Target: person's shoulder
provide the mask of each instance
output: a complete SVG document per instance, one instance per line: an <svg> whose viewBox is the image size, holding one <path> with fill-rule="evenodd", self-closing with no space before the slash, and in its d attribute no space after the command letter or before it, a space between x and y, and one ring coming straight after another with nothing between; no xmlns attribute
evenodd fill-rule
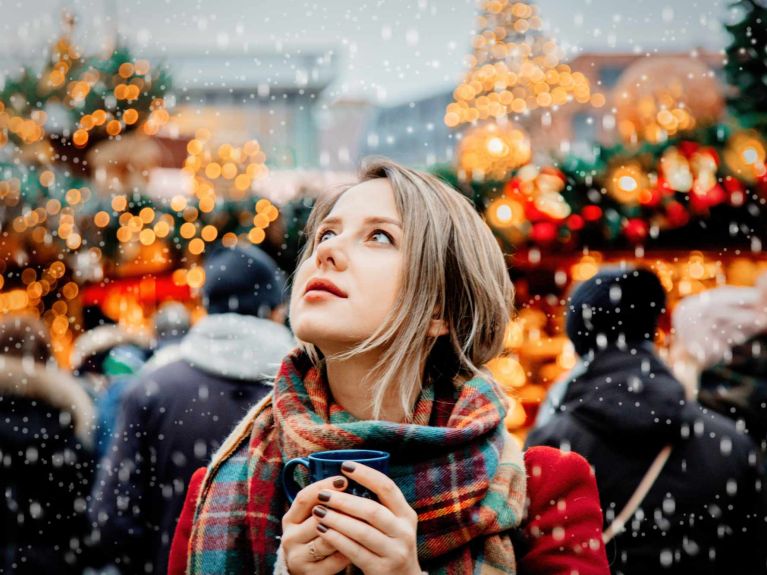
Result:
<svg viewBox="0 0 767 575"><path fill-rule="evenodd" d="M534 446L527 449L524 454L525 465L531 478L536 478L547 475L548 480L566 479L583 479L590 480L593 476L592 468L584 457L573 451L567 451L547 446Z"/></svg>
<svg viewBox="0 0 767 575"><path fill-rule="evenodd" d="M739 450L749 452L755 449L756 445L747 433L745 429L740 427L736 422L728 417L706 407L695 401L687 402L684 410L685 418L687 425L693 428L688 430L690 434L718 443L725 439L729 446L726 451Z"/></svg>

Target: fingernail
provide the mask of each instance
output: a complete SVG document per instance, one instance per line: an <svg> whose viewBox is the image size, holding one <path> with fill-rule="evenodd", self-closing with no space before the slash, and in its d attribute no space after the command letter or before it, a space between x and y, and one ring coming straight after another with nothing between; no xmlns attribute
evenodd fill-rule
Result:
<svg viewBox="0 0 767 575"><path fill-rule="evenodd" d="M314 515L319 516L317 517L324 518L327 514L328 509L323 506L314 506L313 511Z"/></svg>
<svg viewBox="0 0 767 575"><path fill-rule="evenodd" d="M333 481L333 485L334 487L339 489L343 488L346 484L346 480L343 478L338 478Z"/></svg>
<svg viewBox="0 0 767 575"><path fill-rule="evenodd" d="M356 469L356 464L352 462L348 461L347 461L343 463L341 467L343 471L351 473L352 472Z"/></svg>
<svg viewBox="0 0 767 575"><path fill-rule="evenodd" d="M318 499L322 502L327 502L330 500L331 496L330 492L326 491L321 491L318 495Z"/></svg>
<svg viewBox="0 0 767 575"><path fill-rule="evenodd" d="M317 526L317 530L321 533L325 533L328 531L328 527L327 527L321 523L320 522Z"/></svg>

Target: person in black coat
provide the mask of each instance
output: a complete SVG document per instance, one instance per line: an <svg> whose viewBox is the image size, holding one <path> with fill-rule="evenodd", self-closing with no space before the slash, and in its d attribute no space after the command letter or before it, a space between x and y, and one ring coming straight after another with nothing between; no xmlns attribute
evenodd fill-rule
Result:
<svg viewBox="0 0 767 575"><path fill-rule="evenodd" d="M607 548L613 573L625 575L652 573L767 573L765 516L767 512L755 445L733 422L686 399L684 389L654 352L653 344L658 318L665 307L665 293L656 275L644 269L604 270L575 289L570 300L566 322L567 332L584 364L572 377L550 420L529 434L526 445L548 445L581 453L594 467L607 528L624 507L663 446L673 446L669 460L635 513Z"/></svg>
<svg viewBox="0 0 767 575"><path fill-rule="evenodd" d="M37 575L41 573L78 574L82 572L83 542L87 526L85 514L86 500L91 486L94 464L91 450L94 409L88 394L73 378L56 367L51 357L49 339L43 323L31 317L10 315L0 320L0 494L0 573Z"/></svg>
<svg viewBox="0 0 767 575"><path fill-rule="evenodd" d="M160 367L139 375L138 380L127 390L123 399L112 444L100 465L89 513L94 528L94 563L113 562L123 575L130 573L165 573L171 541L189 480L196 469L207 464L213 454L250 407L272 390L272 379L282 359L295 345L294 337L283 324L284 277L271 259L257 247L225 249L213 254L206 263L206 281L203 292L208 315L197 323L174 350L170 350Z"/></svg>

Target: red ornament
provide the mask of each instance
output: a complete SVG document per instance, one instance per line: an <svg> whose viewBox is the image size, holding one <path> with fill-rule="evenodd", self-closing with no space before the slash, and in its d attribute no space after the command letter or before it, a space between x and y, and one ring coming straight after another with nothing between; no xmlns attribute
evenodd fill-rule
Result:
<svg viewBox="0 0 767 575"><path fill-rule="evenodd" d="M534 224L531 231L530 236L533 241L539 244L547 244L551 243L556 239L558 230L556 225L551 222L542 221Z"/></svg>
<svg viewBox="0 0 767 575"><path fill-rule="evenodd" d="M632 218L627 221L624 227L624 232L627 238L633 243L640 243L648 236L648 227L647 222L639 218Z"/></svg>
<svg viewBox="0 0 767 575"><path fill-rule="evenodd" d="M670 226L674 228L684 226L689 222L690 216L686 209L680 202L672 201L666 205L666 214Z"/></svg>
<svg viewBox="0 0 767 575"><path fill-rule="evenodd" d="M690 141L681 141L677 146L678 151L689 160L692 156L692 155L700 149L700 145L696 142Z"/></svg>
<svg viewBox="0 0 767 575"><path fill-rule="evenodd" d="M602 210L600 207L593 205L589 205L582 208L581 214L586 221L592 222L601 219L602 215Z"/></svg>
<svg viewBox="0 0 767 575"><path fill-rule="evenodd" d="M512 178L505 183L503 192L505 196L511 199L518 199L524 195L520 188L520 183L518 178Z"/></svg>
<svg viewBox="0 0 767 575"><path fill-rule="evenodd" d="M566 219L568 227L572 230L575 231L581 230L584 226L584 218L577 214L573 214Z"/></svg>
<svg viewBox="0 0 767 575"><path fill-rule="evenodd" d="M663 190L657 186L653 188L647 188L641 191L639 195L639 202L643 205L649 207L654 207L658 205L661 201L664 194Z"/></svg>

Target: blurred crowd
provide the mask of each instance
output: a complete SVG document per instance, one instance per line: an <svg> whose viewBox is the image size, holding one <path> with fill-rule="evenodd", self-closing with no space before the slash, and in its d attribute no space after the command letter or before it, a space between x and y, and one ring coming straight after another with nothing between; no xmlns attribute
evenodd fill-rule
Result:
<svg viewBox="0 0 767 575"><path fill-rule="evenodd" d="M29 316L11 315L0 319L0 483L3 492L0 573L165 573L172 538L192 472L207 463L240 418L269 391L280 360L296 345L286 321L286 278L272 259L254 246L220 250L207 259L203 303L207 314L193 325L187 307L174 301L163 304L155 315L153 338L142 337L107 322L82 334L74 346L70 372L57 366L43 322ZM566 332L580 359L575 368L551 388L526 445L548 445L580 453L593 465L606 527L615 522L654 462L661 462L644 497L607 547L613 573L717 573L726 567L745 573L764 572L767 535L767 501L761 488L767 444L767 274L753 287L721 286L682 300L672 312L671 348L660 350L654 344L660 318L668 313L665 293L657 277L651 271L626 267L604 270L571 290L566 313Z"/></svg>

